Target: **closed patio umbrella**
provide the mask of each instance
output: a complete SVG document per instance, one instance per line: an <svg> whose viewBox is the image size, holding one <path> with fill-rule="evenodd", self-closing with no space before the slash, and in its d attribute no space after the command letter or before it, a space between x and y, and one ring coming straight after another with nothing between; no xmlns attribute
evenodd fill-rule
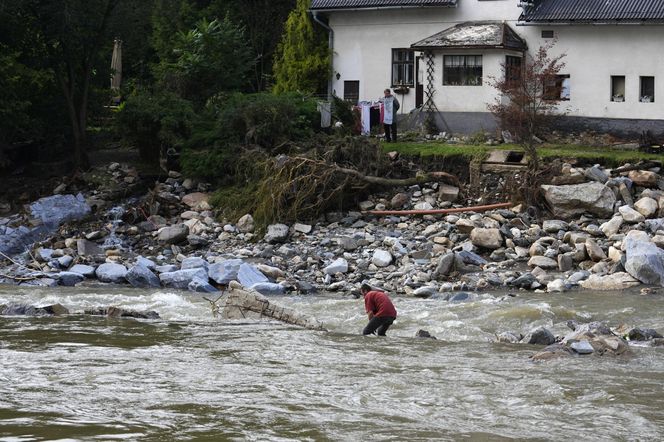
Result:
<svg viewBox="0 0 664 442"><path fill-rule="evenodd" d="M117 93L120 89L122 77L122 40L118 39L114 39L114 46L111 67L111 89Z"/></svg>

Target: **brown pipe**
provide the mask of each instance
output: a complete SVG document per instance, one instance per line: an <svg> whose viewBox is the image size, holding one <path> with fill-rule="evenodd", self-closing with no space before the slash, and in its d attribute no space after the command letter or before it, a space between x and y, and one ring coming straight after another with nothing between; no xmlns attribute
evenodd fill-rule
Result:
<svg viewBox="0 0 664 442"><path fill-rule="evenodd" d="M384 216L382 215L426 215L447 214L472 211L479 212L496 209L512 207L513 203L498 203L498 204L475 206L461 208L426 210L386 210L378 211L380 210L366 211L362 212L363 214Z"/></svg>

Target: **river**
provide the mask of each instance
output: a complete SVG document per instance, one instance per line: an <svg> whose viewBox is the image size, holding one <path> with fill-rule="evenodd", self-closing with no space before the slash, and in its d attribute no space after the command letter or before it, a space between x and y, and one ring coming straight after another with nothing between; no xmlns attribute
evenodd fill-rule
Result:
<svg viewBox="0 0 664 442"><path fill-rule="evenodd" d="M21 289L0 287L0 303L15 302L43 305L60 303L74 312L90 307L115 305L133 309L158 311L162 320L111 319L78 315L62 317L0 317L0 441L58 440L63 441L267 440L278 441L467 440L471 441L530 440L615 440L656 441L664 439L664 349L636 347L633 358L567 358L536 364L528 359L538 348L525 345L491 343L494 333L510 330L524 332L543 324L559 335L566 332L565 321L603 320L614 326L622 322L664 331L664 296L630 293L519 294L513 298L503 294L479 295L473 302L453 304L437 299L395 298L400 316L386 338L358 336L366 321L361 300L333 297L283 297L277 301L322 320L331 332L312 332L272 322L227 322L213 318L209 303L193 293L98 288L54 289ZM438 340L413 338L420 328L430 331Z"/></svg>

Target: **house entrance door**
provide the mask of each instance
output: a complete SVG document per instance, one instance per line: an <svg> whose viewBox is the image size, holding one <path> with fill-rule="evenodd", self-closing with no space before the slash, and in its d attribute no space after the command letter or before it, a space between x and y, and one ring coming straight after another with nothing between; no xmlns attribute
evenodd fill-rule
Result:
<svg viewBox="0 0 664 442"><path fill-rule="evenodd" d="M415 106L418 107L422 106L424 101L424 87L421 83L420 66L420 62L422 58L420 55L415 58Z"/></svg>

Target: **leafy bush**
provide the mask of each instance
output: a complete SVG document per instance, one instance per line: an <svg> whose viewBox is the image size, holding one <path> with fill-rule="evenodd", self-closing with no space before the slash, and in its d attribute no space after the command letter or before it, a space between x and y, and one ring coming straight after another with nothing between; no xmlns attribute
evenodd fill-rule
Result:
<svg viewBox="0 0 664 442"><path fill-rule="evenodd" d="M319 124L320 118L315 101L298 94L275 95L267 93L249 95L237 94L227 96L221 95L211 99L196 126L181 159L183 171L189 175L210 179L219 183L238 182L238 174L242 174L251 165L239 163L243 154L249 146L257 146L268 152L280 146L308 139L313 136Z"/></svg>
<svg viewBox="0 0 664 442"><path fill-rule="evenodd" d="M140 91L132 95L120 106L117 116L117 124L123 138L138 147L142 159L147 162L156 163L159 159L161 150L181 147L185 140L189 139L196 116L190 102L168 92L154 93Z"/></svg>

